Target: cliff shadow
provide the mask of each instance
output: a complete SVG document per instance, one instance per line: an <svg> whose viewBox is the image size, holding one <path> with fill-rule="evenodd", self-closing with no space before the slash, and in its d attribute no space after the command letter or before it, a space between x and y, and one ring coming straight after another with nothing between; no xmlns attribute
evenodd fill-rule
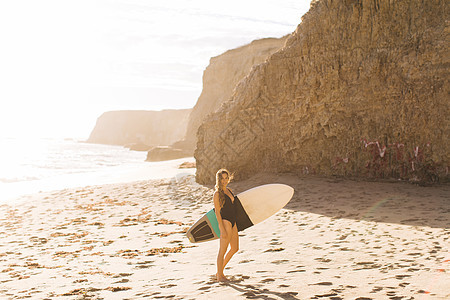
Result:
<svg viewBox="0 0 450 300"><path fill-rule="evenodd" d="M232 182L230 186L236 194L259 185L271 183L282 183L292 186L295 190L294 196L284 208L290 210L312 213L334 218L341 218L416 226L425 226L437 228L450 228L450 185L440 185L429 187L424 187L402 182L382 182L360 181L337 178L329 178L305 175L285 174L266 174L260 173L247 180Z"/></svg>

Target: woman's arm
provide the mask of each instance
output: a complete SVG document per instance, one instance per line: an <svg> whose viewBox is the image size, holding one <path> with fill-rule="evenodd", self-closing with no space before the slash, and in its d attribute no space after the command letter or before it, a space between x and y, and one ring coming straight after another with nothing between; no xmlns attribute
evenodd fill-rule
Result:
<svg viewBox="0 0 450 300"><path fill-rule="evenodd" d="M214 201L215 212L218 223L221 236L221 237L225 238L226 236L226 232L223 225L223 221L220 213L221 209L219 200L219 196L218 192L215 192L213 197Z"/></svg>

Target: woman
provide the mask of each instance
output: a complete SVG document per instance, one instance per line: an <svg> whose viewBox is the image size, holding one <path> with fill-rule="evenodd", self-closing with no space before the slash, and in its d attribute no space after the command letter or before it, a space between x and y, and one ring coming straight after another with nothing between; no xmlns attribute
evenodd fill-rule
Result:
<svg viewBox="0 0 450 300"><path fill-rule="evenodd" d="M220 232L220 245L217 260L217 272L216 277L218 282L223 282L228 280L223 273L225 267L231 258L239 249L239 240L238 231L236 223L236 216L235 201L233 193L227 186L231 179L230 173L225 169L220 169L216 174L216 183L214 197L213 196L214 201L215 213L218 221ZM225 254L229 245L230 245L230 249L226 255Z"/></svg>

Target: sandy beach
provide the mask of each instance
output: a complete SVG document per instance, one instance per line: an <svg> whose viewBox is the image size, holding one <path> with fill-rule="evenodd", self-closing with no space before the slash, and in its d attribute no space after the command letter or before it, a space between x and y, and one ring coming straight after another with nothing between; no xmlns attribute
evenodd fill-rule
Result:
<svg viewBox="0 0 450 300"><path fill-rule="evenodd" d="M157 299L161 298L184 299L448 299L450 295L450 199L450 186L422 187L404 183L351 181L341 179L260 174L246 181L230 183L230 187L237 193L263 183L285 183L295 188L294 197L286 207L267 220L242 232L240 236L240 250L231 260L225 272L232 282L224 284L215 283L214 279L218 241L190 244L184 233L195 221L212 207L213 187L196 184L194 176L68 189L25 196L14 204L0 205L0 298L5 299Z"/></svg>

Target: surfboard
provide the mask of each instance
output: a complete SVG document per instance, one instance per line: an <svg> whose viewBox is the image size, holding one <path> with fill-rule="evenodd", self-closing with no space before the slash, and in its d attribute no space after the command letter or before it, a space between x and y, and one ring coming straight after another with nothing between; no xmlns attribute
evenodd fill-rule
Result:
<svg viewBox="0 0 450 300"><path fill-rule="evenodd" d="M236 195L234 200L237 206L237 225L238 231L242 231L265 220L283 208L290 200L294 193L294 189L288 185L282 184L267 184L261 186L255 187ZM188 230L186 234L189 240L194 243L204 242L220 238L220 232L218 222L213 208L204 215Z"/></svg>

